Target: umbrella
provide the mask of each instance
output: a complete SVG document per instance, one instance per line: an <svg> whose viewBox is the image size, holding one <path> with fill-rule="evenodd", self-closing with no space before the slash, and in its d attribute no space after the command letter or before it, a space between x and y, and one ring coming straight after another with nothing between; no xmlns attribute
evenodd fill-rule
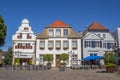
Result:
<svg viewBox="0 0 120 80"><path fill-rule="evenodd" d="M88 61L86 60L91 60L102 59L104 57L100 56L89 56L82 59L84 60Z"/></svg>

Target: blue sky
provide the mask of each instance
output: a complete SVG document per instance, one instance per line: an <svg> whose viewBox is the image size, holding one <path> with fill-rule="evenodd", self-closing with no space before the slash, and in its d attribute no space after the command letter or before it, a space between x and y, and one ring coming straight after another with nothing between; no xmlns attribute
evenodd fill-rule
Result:
<svg viewBox="0 0 120 80"><path fill-rule="evenodd" d="M79 30L84 31L85 29L85 25L89 25L94 21L96 21L108 28L111 30L109 31L113 31L118 27L120 27L120 0L0 0L0 14L4 19L5 23L7 26L7 31L6 42L5 46L1 47L4 50L8 50L6 49L10 46L12 46L12 35L17 31L19 26L21 25L21 21L25 18L29 19L30 25L35 34L37 34L44 30L45 27L53 22L57 20L61 20L66 23L72 25L73 28L77 33Z"/></svg>

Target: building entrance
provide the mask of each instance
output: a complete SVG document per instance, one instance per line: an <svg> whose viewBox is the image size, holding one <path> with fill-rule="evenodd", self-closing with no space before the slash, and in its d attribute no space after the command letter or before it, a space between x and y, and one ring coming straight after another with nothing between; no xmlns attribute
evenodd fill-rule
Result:
<svg viewBox="0 0 120 80"><path fill-rule="evenodd" d="M59 59L60 55L56 55L56 67L60 67L60 57Z"/></svg>

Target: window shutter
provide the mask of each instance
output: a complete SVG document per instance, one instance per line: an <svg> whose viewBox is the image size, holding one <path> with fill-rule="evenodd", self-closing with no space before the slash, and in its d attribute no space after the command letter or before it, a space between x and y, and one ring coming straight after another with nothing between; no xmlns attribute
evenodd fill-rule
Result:
<svg viewBox="0 0 120 80"><path fill-rule="evenodd" d="M18 40L20 38L18 34L17 37Z"/></svg>
<svg viewBox="0 0 120 80"><path fill-rule="evenodd" d="M86 49L86 41L84 41L84 46Z"/></svg>
<svg viewBox="0 0 120 80"><path fill-rule="evenodd" d="M107 43L107 49L110 49L110 43Z"/></svg>
<svg viewBox="0 0 120 80"><path fill-rule="evenodd" d="M100 48L102 48L102 41L100 41Z"/></svg>
<svg viewBox="0 0 120 80"><path fill-rule="evenodd" d="M92 43L92 48L95 48L95 41L91 41Z"/></svg>
<svg viewBox="0 0 120 80"><path fill-rule="evenodd" d="M18 46L15 46L15 49L18 49Z"/></svg>
<svg viewBox="0 0 120 80"><path fill-rule="evenodd" d="M32 49L32 46L30 46L30 49Z"/></svg>

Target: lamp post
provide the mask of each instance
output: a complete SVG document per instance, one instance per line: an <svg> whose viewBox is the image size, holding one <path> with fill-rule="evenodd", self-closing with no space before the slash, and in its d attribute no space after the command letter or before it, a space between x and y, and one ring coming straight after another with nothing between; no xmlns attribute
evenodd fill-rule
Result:
<svg viewBox="0 0 120 80"><path fill-rule="evenodd" d="M72 66L74 63L74 58L73 58L75 54L75 53L71 51L67 53L69 54L69 64Z"/></svg>

